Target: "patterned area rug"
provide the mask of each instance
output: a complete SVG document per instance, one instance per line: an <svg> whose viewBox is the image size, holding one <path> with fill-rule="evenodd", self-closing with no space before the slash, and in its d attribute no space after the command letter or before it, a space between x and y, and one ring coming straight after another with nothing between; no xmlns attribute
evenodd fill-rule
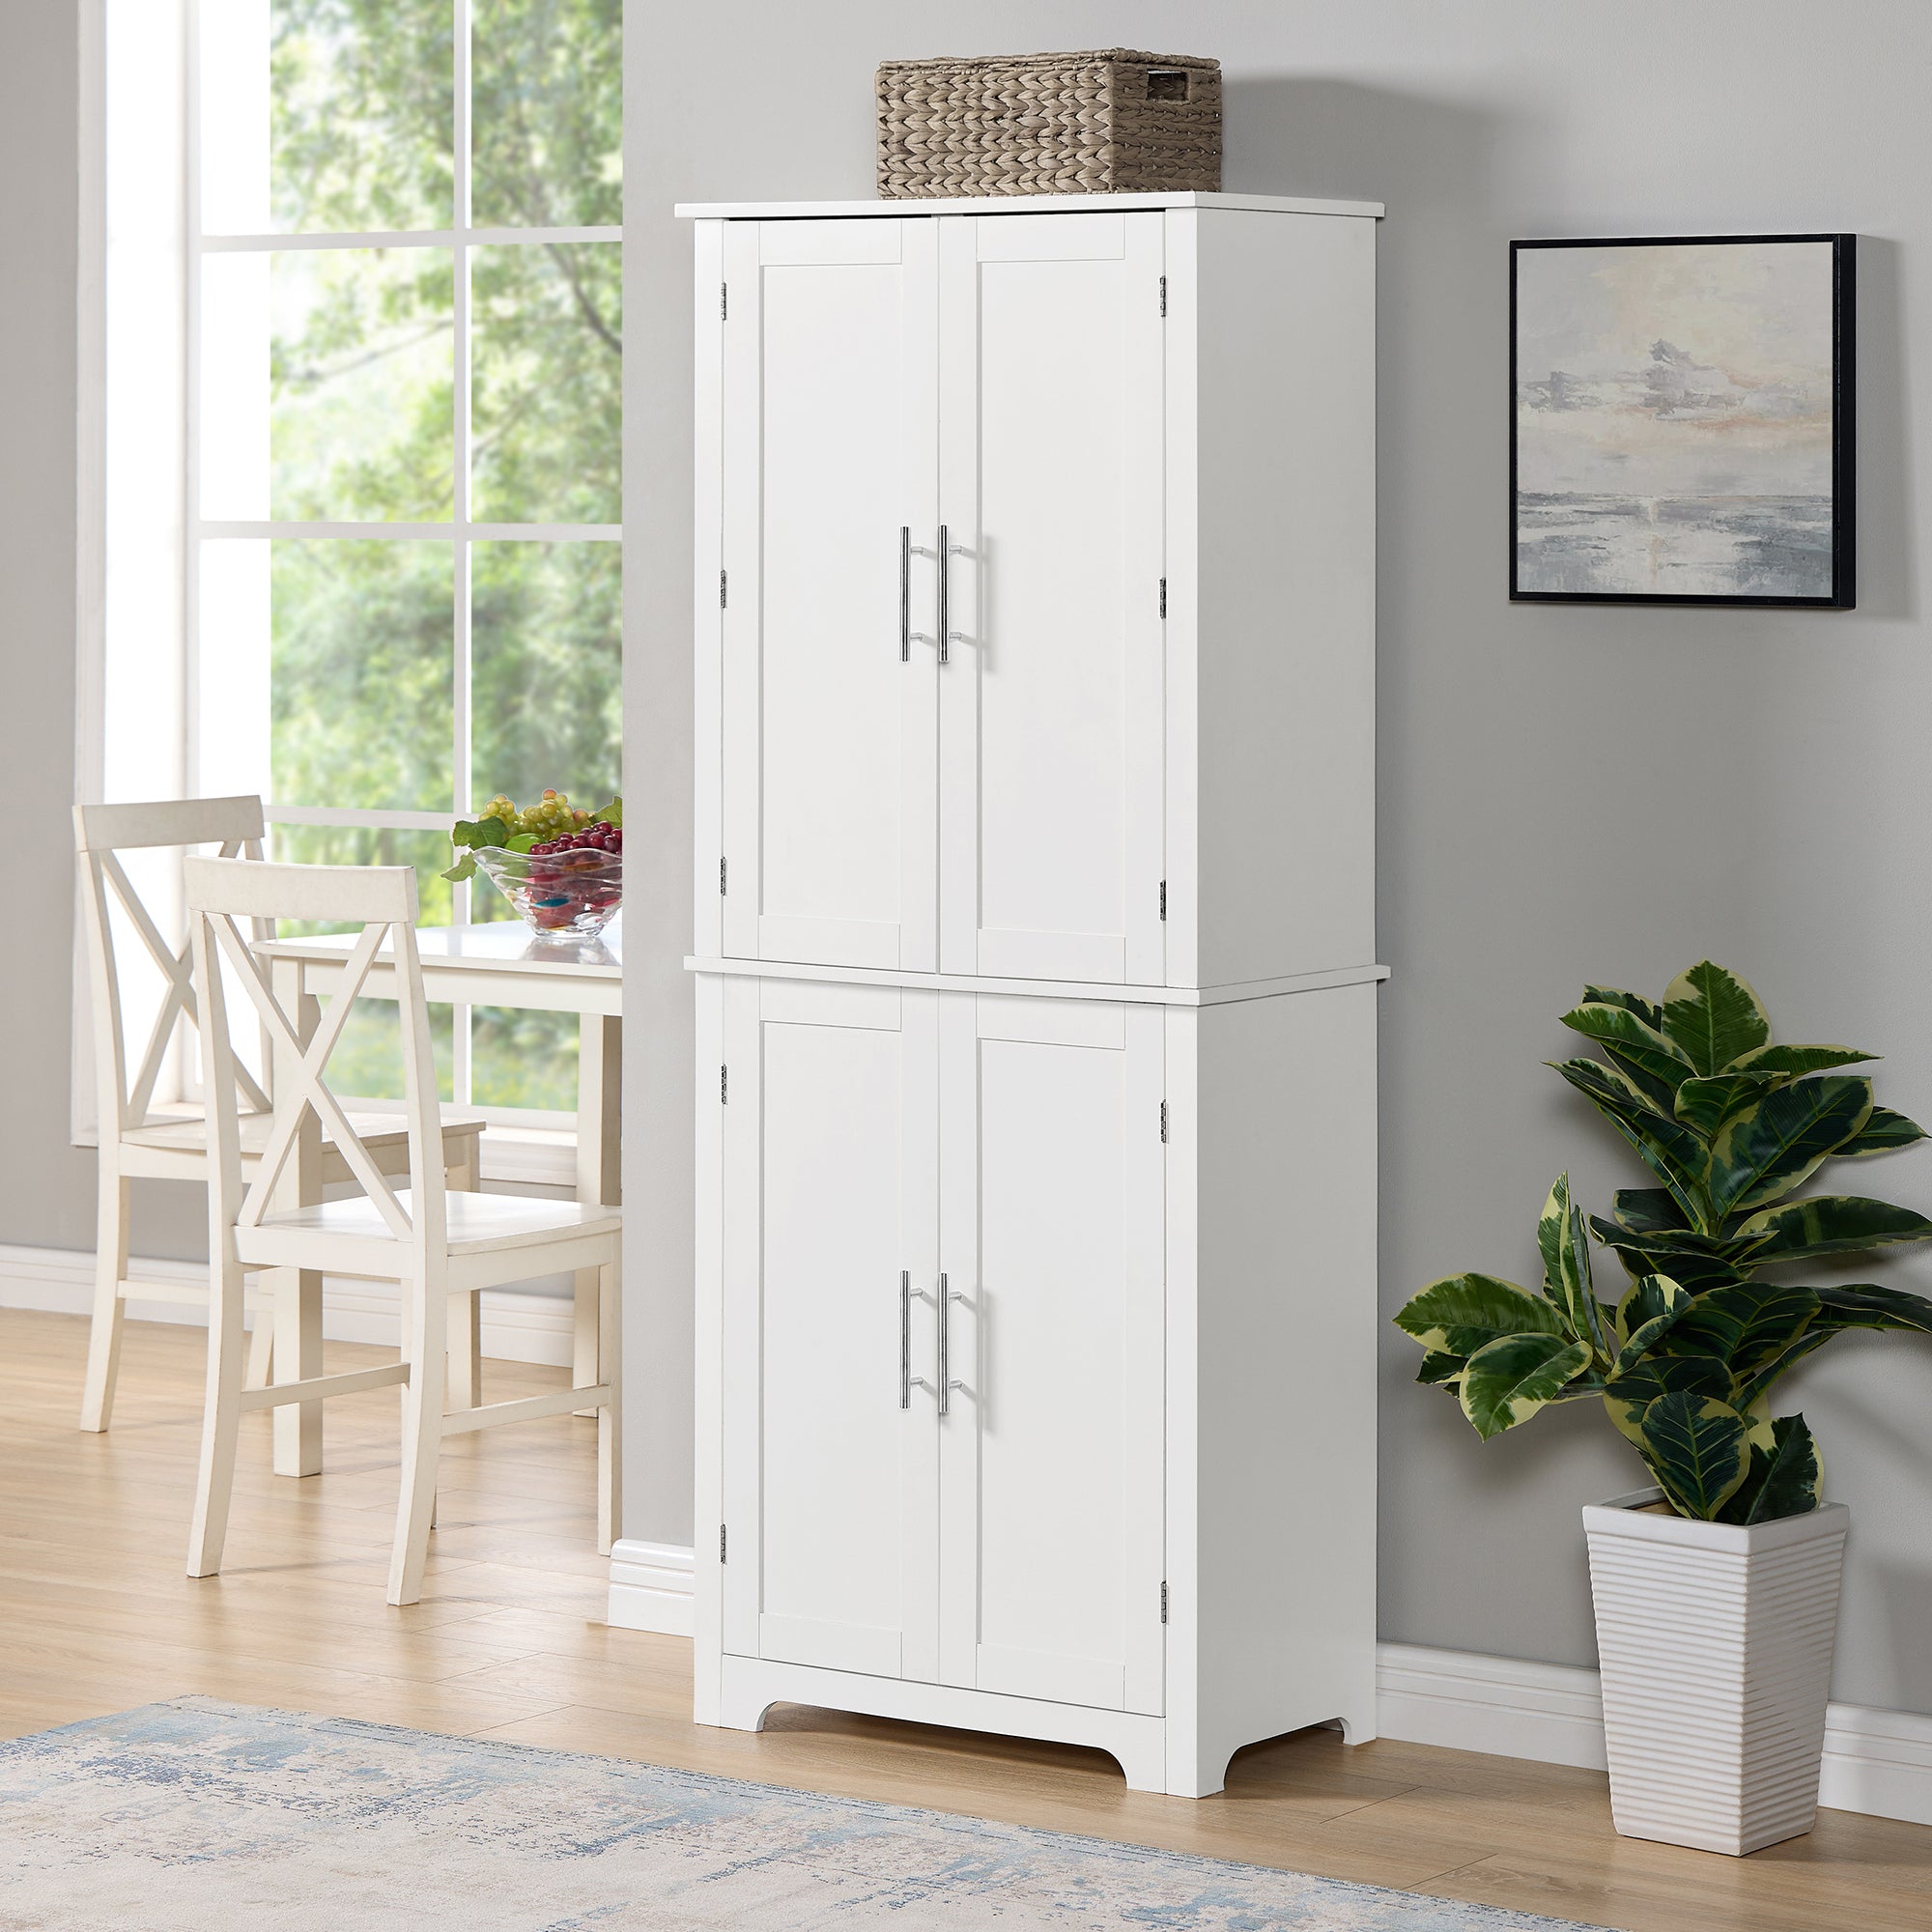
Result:
<svg viewBox="0 0 1932 1932"><path fill-rule="evenodd" d="M874 1927L1026 1932L1498 1932L1565 1922L1291 1873L626 1762L184 1698L0 1745L0 1928L129 1932L226 1932L226 1928L462 1928L467 1932L859 1932Z"/></svg>

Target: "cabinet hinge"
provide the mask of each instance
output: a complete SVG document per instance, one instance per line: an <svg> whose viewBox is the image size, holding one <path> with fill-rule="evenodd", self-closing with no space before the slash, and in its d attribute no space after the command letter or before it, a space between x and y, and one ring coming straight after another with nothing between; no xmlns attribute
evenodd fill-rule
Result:
<svg viewBox="0 0 1932 1932"><path fill-rule="evenodd" d="M728 285L721 281L721 321L728 319Z"/></svg>
<svg viewBox="0 0 1932 1932"><path fill-rule="evenodd" d="M1164 621L1167 614L1167 581L1163 575L1158 582L1158 615Z"/></svg>
<svg viewBox="0 0 1932 1932"><path fill-rule="evenodd" d="M721 568L720 577L720 601L721 609L728 608L728 574L726 570Z"/></svg>
<svg viewBox="0 0 1932 1932"><path fill-rule="evenodd" d="M1167 277L1163 274L1159 279L1159 312L1164 319L1167 314Z"/></svg>
<svg viewBox="0 0 1932 1932"><path fill-rule="evenodd" d="M1158 893L1158 914L1160 922L1165 922L1167 918L1167 883L1164 879L1159 882Z"/></svg>
<svg viewBox="0 0 1932 1932"><path fill-rule="evenodd" d="M1164 1098L1160 1104L1160 1141L1167 1145L1169 1138L1168 1104Z"/></svg>
<svg viewBox="0 0 1932 1932"><path fill-rule="evenodd" d="M720 867L720 896L727 895L727 860L724 856L721 856Z"/></svg>
<svg viewBox="0 0 1932 1932"><path fill-rule="evenodd" d="M1169 1622L1169 1603L1168 1584L1164 1579L1160 1586L1160 1621L1164 1626Z"/></svg>
<svg viewBox="0 0 1932 1932"><path fill-rule="evenodd" d="M722 1522L720 1526L719 1548L719 1559L722 1566L726 1560L726 1525Z"/></svg>
<svg viewBox="0 0 1932 1932"><path fill-rule="evenodd" d="M728 1104L728 1069L726 1065L721 1065L720 1073L720 1093L721 1104Z"/></svg>

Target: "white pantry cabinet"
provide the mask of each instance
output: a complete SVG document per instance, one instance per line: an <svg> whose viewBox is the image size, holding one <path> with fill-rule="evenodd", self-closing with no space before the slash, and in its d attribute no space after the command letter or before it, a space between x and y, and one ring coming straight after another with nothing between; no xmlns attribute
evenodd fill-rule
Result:
<svg viewBox="0 0 1932 1932"><path fill-rule="evenodd" d="M770 210L698 221L696 955L1053 981L1198 988L1266 982L1373 961L1374 220L1356 204L1317 213L1200 195L976 213L974 203L855 204L870 213Z"/></svg>
<svg viewBox="0 0 1932 1932"><path fill-rule="evenodd" d="M1373 1736L1376 1149L1373 926L1374 239L1370 206L1183 195L696 209L697 462L698 1516L696 1706L700 1720L754 1727L782 1700L1090 1744L1116 1754L1135 1788L1208 1793L1239 1745L1329 1719Z"/></svg>

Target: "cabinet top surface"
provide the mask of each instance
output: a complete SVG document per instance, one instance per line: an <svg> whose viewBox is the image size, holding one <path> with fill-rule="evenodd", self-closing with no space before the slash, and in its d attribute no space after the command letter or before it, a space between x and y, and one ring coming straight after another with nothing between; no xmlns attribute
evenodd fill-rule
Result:
<svg viewBox="0 0 1932 1932"><path fill-rule="evenodd" d="M1112 210L1215 209L1247 212L1381 218L1385 211L1380 202L1267 196L1224 192L1190 191L1153 194L1109 193L1104 194L909 198L811 202L679 203L672 212L679 217L785 219L882 216L905 218L924 215L1084 213Z"/></svg>

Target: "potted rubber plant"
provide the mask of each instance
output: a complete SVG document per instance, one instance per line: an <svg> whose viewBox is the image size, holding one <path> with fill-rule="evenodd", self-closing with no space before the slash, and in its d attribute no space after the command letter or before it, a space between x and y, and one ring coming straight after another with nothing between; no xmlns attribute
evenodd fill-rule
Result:
<svg viewBox="0 0 1932 1932"><path fill-rule="evenodd" d="M1820 1449L1801 1414L1773 1415L1775 1387L1798 1362L1850 1328L1932 1330L1932 1300L1875 1283L1800 1285L1794 1270L1932 1236L1932 1221L1912 1209L1855 1194L1799 1194L1827 1162L1877 1156L1925 1138L1914 1122L1875 1102L1870 1079L1845 1070L1876 1057L1845 1046L1776 1044L1757 994L1739 977L1705 960L1672 981L1661 1003L1597 985L1562 1020L1602 1054L1550 1063L1620 1133L1658 1184L1616 1191L1608 1217L1586 1217L1559 1177L1539 1219L1540 1293L1481 1272L1455 1274L1427 1286L1394 1320L1425 1351L1418 1378L1452 1392L1481 1437L1490 1438L1560 1401L1598 1400L1650 1472L1654 1486L1583 1510L1599 1644L1614 1823L1622 1834L1740 1855L1807 1831L1813 1824L1848 1510L1824 1500ZM1606 1300L1593 1282L1590 1235L1621 1263L1628 1284Z"/></svg>

